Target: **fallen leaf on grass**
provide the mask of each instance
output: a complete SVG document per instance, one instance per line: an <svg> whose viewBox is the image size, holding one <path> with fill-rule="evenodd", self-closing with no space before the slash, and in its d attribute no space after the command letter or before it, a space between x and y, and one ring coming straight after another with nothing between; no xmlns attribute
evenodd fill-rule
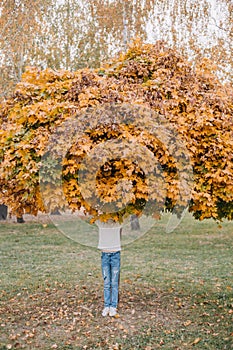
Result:
<svg viewBox="0 0 233 350"><path fill-rule="evenodd" d="M124 329L124 326L121 324L120 325L119 323L118 328L122 330Z"/></svg>
<svg viewBox="0 0 233 350"><path fill-rule="evenodd" d="M192 345L194 345L198 344L201 340L201 338L197 338L193 341Z"/></svg>

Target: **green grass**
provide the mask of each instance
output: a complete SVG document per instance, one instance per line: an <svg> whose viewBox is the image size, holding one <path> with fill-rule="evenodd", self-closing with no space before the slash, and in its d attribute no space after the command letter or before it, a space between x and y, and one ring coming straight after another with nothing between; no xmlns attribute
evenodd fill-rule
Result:
<svg viewBox="0 0 233 350"><path fill-rule="evenodd" d="M233 222L223 222L220 227L212 220L197 222L187 215L176 230L170 234L165 233L166 217L160 221L146 235L132 243L123 247L120 290L119 318L101 318L103 286L100 267L100 254L97 249L85 247L67 238L51 224L45 226L38 222L28 222L24 224L0 223L0 232L0 350L14 349L164 349L233 350Z"/></svg>

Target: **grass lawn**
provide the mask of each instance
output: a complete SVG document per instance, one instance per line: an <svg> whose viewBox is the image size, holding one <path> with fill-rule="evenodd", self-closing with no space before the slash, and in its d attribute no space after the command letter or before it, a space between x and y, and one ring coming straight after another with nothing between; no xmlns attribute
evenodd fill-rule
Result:
<svg viewBox="0 0 233 350"><path fill-rule="evenodd" d="M223 350L233 349L233 222L223 222L220 228L213 220L197 222L188 214L173 233L165 233L166 218L164 218L144 236L133 243L123 247L120 292L119 318L102 318L101 313L103 305L103 286L100 265L100 252L96 249L83 246L64 236L50 223L46 226L39 222L27 222L23 224L1 222L0 227L0 350L15 349L141 349L149 350L156 349L170 350L174 349Z"/></svg>

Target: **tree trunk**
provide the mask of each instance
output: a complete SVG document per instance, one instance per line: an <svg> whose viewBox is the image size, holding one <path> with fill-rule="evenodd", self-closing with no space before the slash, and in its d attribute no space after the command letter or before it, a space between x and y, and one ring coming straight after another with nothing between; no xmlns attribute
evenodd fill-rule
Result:
<svg viewBox="0 0 233 350"><path fill-rule="evenodd" d="M130 216L131 230L140 230L140 225L137 215L134 214Z"/></svg>
<svg viewBox="0 0 233 350"><path fill-rule="evenodd" d="M23 216L19 217L17 217L17 223L24 223L25 221L23 218Z"/></svg>
<svg viewBox="0 0 233 350"><path fill-rule="evenodd" d="M0 220L5 220L7 219L8 207L6 205L2 204L0 206Z"/></svg>

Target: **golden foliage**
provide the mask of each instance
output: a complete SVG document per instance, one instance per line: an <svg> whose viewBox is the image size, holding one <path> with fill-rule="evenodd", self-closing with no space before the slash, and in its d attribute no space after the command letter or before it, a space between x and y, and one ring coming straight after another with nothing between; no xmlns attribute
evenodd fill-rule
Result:
<svg viewBox="0 0 233 350"><path fill-rule="evenodd" d="M91 108L114 104L122 105L141 106L153 111L154 123L166 121L185 144L193 169L194 179L190 204L190 210L196 218L233 219L233 130L232 126L233 92L231 88L220 83L214 73L214 69L206 59L194 68L180 55L175 51L167 48L159 42L154 45L146 44L136 41L127 52L112 63L95 70L85 69L76 72L47 70L43 71L28 67L16 89L13 96L0 106L0 115L2 122L0 133L0 151L1 167L0 171L1 201L9 205L15 211L22 209L35 214L40 210L52 210L64 206L64 196L69 207L74 211L83 207L95 218L101 215L104 221L110 216L119 221L124 215L134 213L139 214L147 202L146 210L156 217L161 208L173 209L177 203L184 205L187 198L180 198L178 172L177 165L173 155L179 152L174 138L173 153L169 153L164 144L149 131L151 119L145 114L138 115L136 127L130 123L116 124L113 115L108 112L96 116L97 122L87 118L94 115L86 112ZM54 183L48 185L46 206L42 201L39 185L39 173L42 157L52 134L70 118L76 116L85 127L82 131L82 136L73 141L62 161L62 184L64 193L50 194L56 192L56 174L54 174ZM91 177L91 167L85 168L84 159L98 146L111 140L126 140L136 146L145 147L153 154L154 160L147 156L144 161L140 158L140 165L126 157L119 157L102 163L97 172L95 183ZM81 169L91 184L81 191L78 175ZM104 205L114 203L118 210L111 213L104 212ZM159 165L155 172L145 173L152 166L153 161ZM64 132L62 140L65 148L69 135ZM96 197L90 189L95 187ZM51 164L47 161L48 169Z"/></svg>

